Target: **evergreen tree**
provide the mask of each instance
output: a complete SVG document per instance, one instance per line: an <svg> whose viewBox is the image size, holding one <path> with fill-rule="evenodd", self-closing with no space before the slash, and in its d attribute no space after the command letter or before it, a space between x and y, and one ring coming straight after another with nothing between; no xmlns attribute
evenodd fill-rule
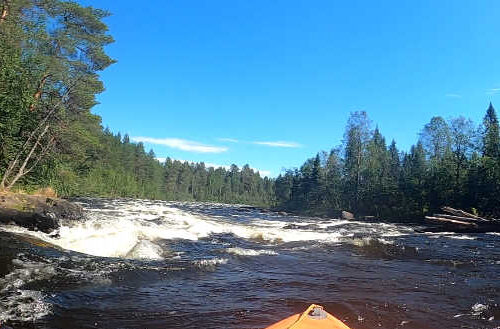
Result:
<svg viewBox="0 0 500 329"><path fill-rule="evenodd" d="M379 218L381 215L381 209L388 201L387 188L387 184L389 168L389 161L388 154L384 137L380 133L378 127L374 131L372 138L367 146L366 165L363 176L364 176L365 183L363 195L363 208L366 213L375 215Z"/></svg>
<svg viewBox="0 0 500 329"><path fill-rule="evenodd" d="M498 160L500 157L500 144L499 125L498 120L495 109L491 103L490 103L483 121L484 130L483 134L483 156Z"/></svg>
<svg viewBox="0 0 500 329"><path fill-rule="evenodd" d="M403 190L406 216L407 218L416 217L423 218L423 214L428 210L426 206L425 184L426 170L425 152L422 143L418 142L416 146L412 146L409 154L405 155L403 163L402 186Z"/></svg>
<svg viewBox="0 0 500 329"><path fill-rule="evenodd" d="M342 208L342 161L339 155L339 150L337 149L331 151L326 163L325 172L325 176L326 202L327 212L331 212L333 210L338 210Z"/></svg>
<svg viewBox="0 0 500 329"><path fill-rule="evenodd" d="M388 170L386 184L386 188L387 198L385 206L386 208L384 216L389 218L397 216L400 212L402 206L401 201L401 192L399 186L400 179L401 173L401 165L400 154L397 148L396 143L393 139L388 149Z"/></svg>
<svg viewBox="0 0 500 329"><path fill-rule="evenodd" d="M310 181L308 194L307 199L312 209L321 209L324 205L325 190L325 186L323 176L323 170L321 164L320 156L321 155L317 154L312 164L312 169L310 175L307 179Z"/></svg>

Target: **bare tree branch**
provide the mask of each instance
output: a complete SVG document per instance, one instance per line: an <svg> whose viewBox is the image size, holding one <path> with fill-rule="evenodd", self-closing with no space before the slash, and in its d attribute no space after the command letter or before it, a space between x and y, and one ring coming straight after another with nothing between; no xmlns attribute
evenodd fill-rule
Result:
<svg viewBox="0 0 500 329"><path fill-rule="evenodd" d="M15 183L18 179L25 175L25 169L28 163L36 149L40 144L40 142L43 137L47 132L50 125L46 125L45 128L39 136L28 154L25 159L23 163L19 169L17 173L13 179L9 184L6 189L9 190Z"/></svg>

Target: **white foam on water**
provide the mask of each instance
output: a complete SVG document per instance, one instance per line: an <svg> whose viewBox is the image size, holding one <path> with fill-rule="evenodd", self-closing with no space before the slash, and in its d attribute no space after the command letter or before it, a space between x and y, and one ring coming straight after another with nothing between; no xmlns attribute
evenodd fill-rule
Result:
<svg viewBox="0 0 500 329"><path fill-rule="evenodd" d="M0 303L0 323L6 321L21 321L25 322L30 321L35 321L52 313L52 305L45 301L45 297L40 291L22 290L17 290L17 292L6 297L2 298L2 303Z"/></svg>
<svg viewBox="0 0 500 329"><path fill-rule="evenodd" d="M477 238L472 236L464 235L450 235L445 237L448 237L446 238L461 240L476 240Z"/></svg>
<svg viewBox="0 0 500 329"><path fill-rule="evenodd" d="M28 283L37 280L48 280L56 274L55 268L51 265L46 263L25 261L16 258L11 261L15 267L13 271L0 279L0 294L2 301L0 304L0 323L7 320L24 321L34 321L51 313L51 305L45 301L45 295L39 291L23 290L21 287Z"/></svg>
<svg viewBox="0 0 500 329"><path fill-rule="evenodd" d="M475 236L452 232L427 232L423 234L425 234L430 238L438 239L436 238L444 238L460 240L477 240L477 237ZM491 233L487 233L485 234L489 234Z"/></svg>
<svg viewBox="0 0 500 329"><path fill-rule="evenodd" d="M367 237L363 237L365 238L358 238L354 239L346 240L346 242L358 247L363 247L368 246L374 243L379 243L385 245L391 245L395 243L393 241L389 241L385 239L381 238Z"/></svg>
<svg viewBox="0 0 500 329"><path fill-rule="evenodd" d="M332 226L336 226L349 223L343 220L323 220L318 223L311 221L305 222L293 222L274 220L268 220L257 217L244 222L236 222L227 217L223 218L192 213L173 207L176 203L172 203L157 201L153 202L141 200L106 200L110 209L87 208L88 220L81 222L64 222L59 231L59 236L55 237L41 232L35 232L15 226L0 226L0 229L16 233L27 234L62 248L96 256L144 259L161 259L165 256L162 248L157 244L158 240L186 239L195 241L207 237L212 234L228 233L246 239L267 243L276 243L306 241L316 241L324 243L336 243L341 242L343 238L354 235L352 231L340 228L334 231L320 230ZM367 223L358 225L363 232L387 236L395 236L403 234L400 227L391 224L379 223ZM289 224L296 225L297 229L284 229ZM320 228L309 229L303 225L315 225Z"/></svg>
<svg viewBox="0 0 500 329"><path fill-rule="evenodd" d="M36 280L49 279L57 273L55 269L52 265L45 263L23 261L17 258L12 260L12 264L16 267L13 271L2 278L0 278L0 285L1 289L0 292L5 292L9 290L17 289L30 282Z"/></svg>
<svg viewBox="0 0 500 329"><path fill-rule="evenodd" d="M274 251L270 250L258 250L248 249L237 247L232 247L234 248L230 248L226 249L227 252L231 254L242 256L250 256L269 255L278 255L278 253Z"/></svg>
<svg viewBox="0 0 500 329"><path fill-rule="evenodd" d="M484 304L479 303L475 303L471 308L472 312L472 314L476 316L481 315L481 313L488 310L489 308L489 306Z"/></svg>
<svg viewBox="0 0 500 329"><path fill-rule="evenodd" d="M126 258L137 259L142 259L159 260L163 259L162 254L163 256L163 249L159 246L147 240L143 240L136 244L132 250L127 253Z"/></svg>
<svg viewBox="0 0 500 329"><path fill-rule="evenodd" d="M195 260L192 262L195 266L202 267L206 267L211 268L221 264L227 264L228 260L227 258L214 258L210 259L207 259Z"/></svg>

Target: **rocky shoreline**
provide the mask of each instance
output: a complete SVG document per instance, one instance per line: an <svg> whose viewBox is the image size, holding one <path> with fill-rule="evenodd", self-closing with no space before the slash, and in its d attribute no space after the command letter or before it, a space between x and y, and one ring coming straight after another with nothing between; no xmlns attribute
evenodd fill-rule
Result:
<svg viewBox="0 0 500 329"><path fill-rule="evenodd" d="M83 209L79 206L66 200L53 197L49 197L41 195L31 195L18 193L0 192L0 223L7 224L13 224L33 230L49 233L59 228L60 224L60 220L77 220L83 217Z"/></svg>

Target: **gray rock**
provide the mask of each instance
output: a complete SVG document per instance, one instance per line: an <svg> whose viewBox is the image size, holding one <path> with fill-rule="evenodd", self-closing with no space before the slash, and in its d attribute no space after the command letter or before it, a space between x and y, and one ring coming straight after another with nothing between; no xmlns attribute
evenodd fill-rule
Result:
<svg viewBox="0 0 500 329"><path fill-rule="evenodd" d="M42 196L27 195L23 194L8 193L0 195L0 223L9 224L13 224L33 230L37 230L48 233L60 227L60 219L69 220L77 220L83 217L83 211L81 207L68 201L55 198L49 198Z"/></svg>
<svg viewBox="0 0 500 329"><path fill-rule="evenodd" d="M348 220L352 220L354 219L354 215L351 213L346 211L342 211L341 215L342 219Z"/></svg>

